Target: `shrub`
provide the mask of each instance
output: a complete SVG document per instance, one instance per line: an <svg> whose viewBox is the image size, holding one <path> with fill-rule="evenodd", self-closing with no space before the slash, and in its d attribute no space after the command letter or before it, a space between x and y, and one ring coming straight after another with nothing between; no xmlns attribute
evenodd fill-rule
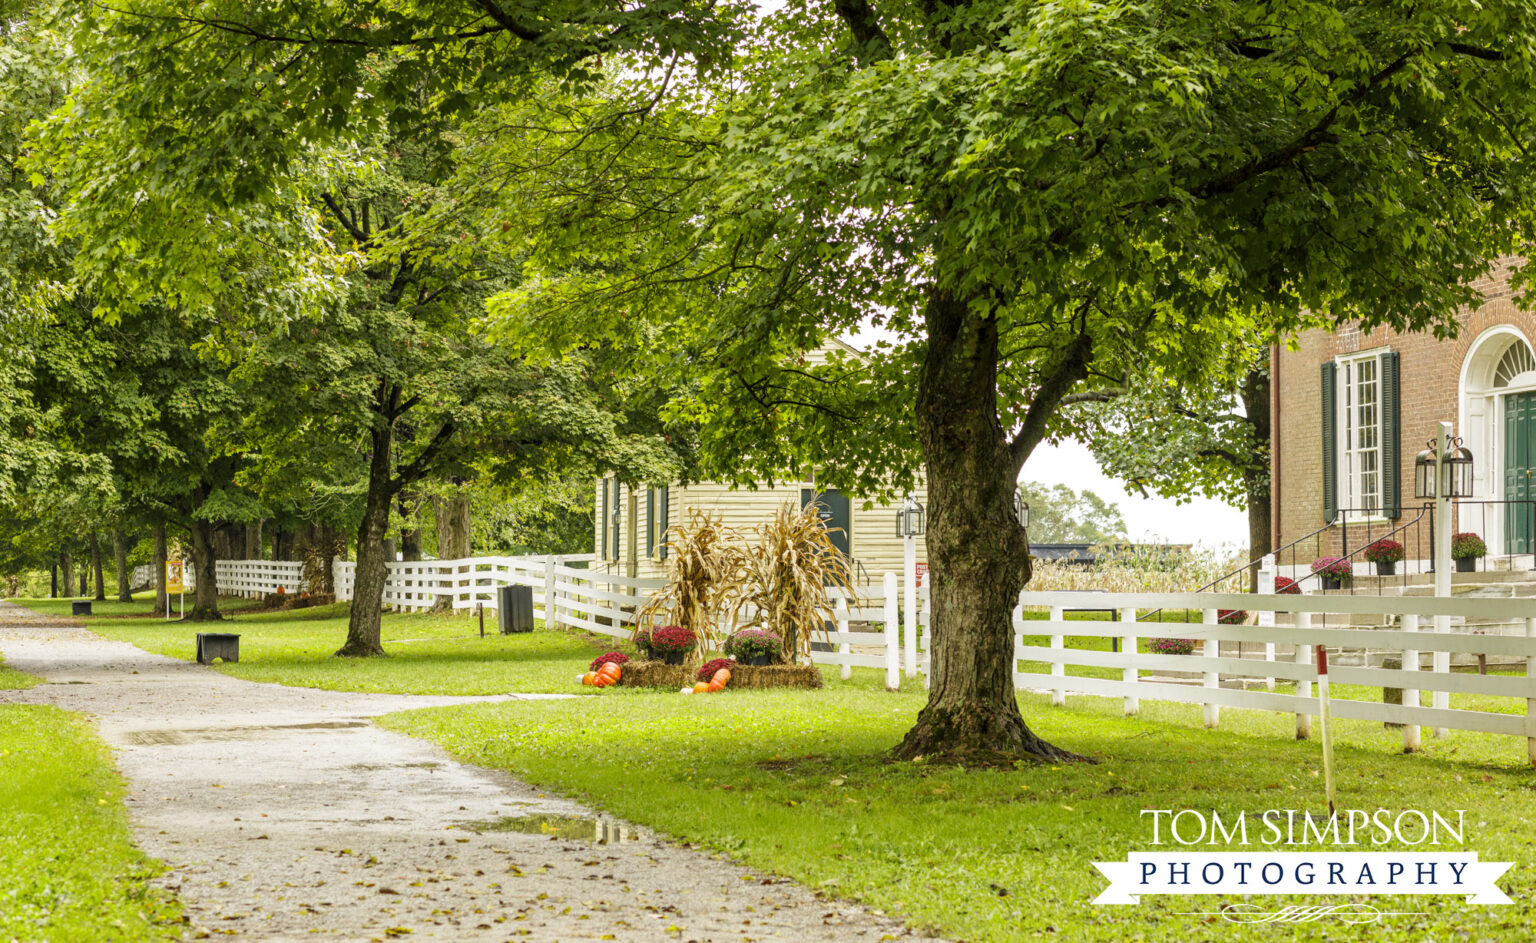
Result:
<svg viewBox="0 0 1536 943"><path fill-rule="evenodd" d="M1218 611L1218 619L1219 623L1232 625L1237 624L1242 624L1248 617L1249 613L1244 610L1230 610L1224 609Z"/></svg>
<svg viewBox="0 0 1536 943"><path fill-rule="evenodd" d="M765 655L771 658L779 658L782 650L782 640L775 634L763 629L745 629L732 634L725 644L725 652L739 661Z"/></svg>
<svg viewBox="0 0 1536 943"><path fill-rule="evenodd" d="M652 630L649 637L650 648L653 653L664 654L692 651L696 647L697 637L693 631L678 625L667 625Z"/></svg>
<svg viewBox="0 0 1536 943"><path fill-rule="evenodd" d="M622 666L629 661L628 655L614 651L602 655L593 660L589 667L589 671L598 671L604 664L613 663Z"/></svg>
<svg viewBox="0 0 1536 943"><path fill-rule="evenodd" d="M636 630L632 638L632 642L636 647L640 654L648 656L652 655L651 641L650 637L651 633L651 629L642 627Z"/></svg>
<svg viewBox="0 0 1536 943"><path fill-rule="evenodd" d="M1187 655L1192 654L1197 643L1190 639L1168 638L1150 638L1148 642L1148 649L1153 654L1176 655Z"/></svg>
<svg viewBox="0 0 1536 943"><path fill-rule="evenodd" d="M1365 548L1362 555L1365 560L1374 563L1395 563L1404 559L1404 547L1400 542L1386 538L1382 538L1372 543Z"/></svg>
<svg viewBox="0 0 1536 943"><path fill-rule="evenodd" d="M1455 559L1479 558L1485 556L1487 552L1486 544L1480 536L1474 532L1463 532L1452 535L1451 556Z"/></svg>
<svg viewBox="0 0 1536 943"><path fill-rule="evenodd" d="M1314 560L1310 567L1312 572L1344 582L1350 581L1352 575L1352 564L1347 560L1339 557L1325 556Z"/></svg>
<svg viewBox="0 0 1536 943"><path fill-rule="evenodd" d="M709 682L717 671L721 669L732 669L736 667L736 662L729 658L718 658L706 662L699 670L696 675L698 681Z"/></svg>
<svg viewBox="0 0 1536 943"><path fill-rule="evenodd" d="M1275 581L1275 594L1292 594L1301 595L1301 590L1296 580L1284 577L1277 577Z"/></svg>

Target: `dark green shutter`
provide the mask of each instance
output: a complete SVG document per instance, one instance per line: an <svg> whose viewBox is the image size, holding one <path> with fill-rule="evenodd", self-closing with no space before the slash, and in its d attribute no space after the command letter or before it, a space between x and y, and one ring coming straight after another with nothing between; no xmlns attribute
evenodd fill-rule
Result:
<svg viewBox="0 0 1536 943"><path fill-rule="evenodd" d="M655 554L656 532L656 504L655 489L647 485L646 494L646 514L647 518L646 535L646 558L654 558Z"/></svg>
<svg viewBox="0 0 1536 943"><path fill-rule="evenodd" d="M609 479L604 478L599 480L602 490L597 526L600 536L599 559L604 560L608 559L608 523L610 511L609 502Z"/></svg>
<svg viewBox="0 0 1536 943"><path fill-rule="evenodd" d="M669 527L669 486L663 485L658 489L659 525L657 534L660 545L658 549L658 558L664 561L667 557L667 531Z"/></svg>
<svg viewBox="0 0 1536 943"><path fill-rule="evenodd" d="M1382 504L1388 519L1399 519L1402 515L1401 488L1400 395L1400 355L1396 352L1387 352L1379 357L1379 372L1381 380L1380 447Z"/></svg>
<svg viewBox="0 0 1536 943"><path fill-rule="evenodd" d="M621 540L620 523L614 516L610 516L608 524L612 532L610 540L611 560L617 561L620 557L620 546ZM612 481L612 502L615 512L620 507L621 495L621 484L615 477Z"/></svg>
<svg viewBox="0 0 1536 943"><path fill-rule="evenodd" d="M1338 515L1337 408L1337 366L1332 362L1321 364L1322 438L1322 478L1323 518L1325 523L1333 523Z"/></svg>

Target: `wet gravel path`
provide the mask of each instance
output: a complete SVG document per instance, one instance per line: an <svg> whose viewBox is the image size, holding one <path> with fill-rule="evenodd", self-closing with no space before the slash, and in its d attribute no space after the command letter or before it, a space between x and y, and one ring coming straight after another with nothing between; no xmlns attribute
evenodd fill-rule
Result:
<svg viewBox="0 0 1536 943"><path fill-rule="evenodd" d="M626 840L591 841L602 825L590 811L499 773L458 763L430 744L377 728L370 718L400 709L499 699L349 694L245 682L193 664L151 654L9 604L0 604L0 649L9 667L43 676L49 682L25 691L0 691L0 703L46 703L95 716L129 784L128 806L139 846L172 868L162 882L181 896L190 918L187 938L481 941L843 941L922 938L892 919L846 904L821 900L799 885L753 872L728 861L626 829Z"/></svg>

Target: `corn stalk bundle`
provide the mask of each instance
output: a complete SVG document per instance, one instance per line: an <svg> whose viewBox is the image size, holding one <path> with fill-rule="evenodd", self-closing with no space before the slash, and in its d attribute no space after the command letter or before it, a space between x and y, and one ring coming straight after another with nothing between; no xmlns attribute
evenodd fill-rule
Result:
<svg viewBox="0 0 1536 943"><path fill-rule="evenodd" d="M839 590L849 599L853 597L851 561L832 544L828 531L813 504L798 508L787 502L769 519L755 529L758 541L745 552L748 582L736 611L751 608L757 624L782 638L786 657L792 664L809 657L812 635L819 632L825 637L825 622L832 617L834 609L832 590Z"/></svg>
<svg viewBox="0 0 1536 943"><path fill-rule="evenodd" d="M637 633L660 624L678 624L693 631L698 641L697 646L689 655L689 664L701 662L703 653L721 647L716 624L731 610L744 585L744 566L746 558L739 535L723 525L722 518L691 508L687 523L671 528L668 540L666 585L653 593L636 618ZM671 623L661 622L670 617Z"/></svg>

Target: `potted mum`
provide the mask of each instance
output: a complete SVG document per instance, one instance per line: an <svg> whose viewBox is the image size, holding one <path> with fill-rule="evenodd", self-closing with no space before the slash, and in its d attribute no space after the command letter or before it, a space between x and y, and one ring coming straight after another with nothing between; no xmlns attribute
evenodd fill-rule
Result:
<svg viewBox="0 0 1536 943"><path fill-rule="evenodd" d="M1378 576L1395 576L1395 564L1404 559L1404 549L1402 543L1386 538L1382 538L1367 546L1362 553L1363 559L1375 564Z"/></svg>
<svg viewBox="0 0 1536 943"><path fill-rule="evenodd" d="M1464 532L1453 535L1451 545L1451 555L1455 562L1456 572L1474 572L1477 559L1486 555L1487 551L1486 545L1482 538L1474 532Z"/></svg>
<svg viewBox="0 0 1536 943"><path fill-rule="evenodd" d="M782 641L778 635L763 629L748 628L738 631L727 639L724 649L726 654L732 657L740 664L751 666L764 666L778 662L782 652Z"/></svg>
<svg viewBox="0 0 1536 943"><path fill-rule="evenodd" d="M1147 643L1148 651L1153 654L1172 655L1188 655L1193 653L1196 644L1194 640L1174 638L1150 638Z"/></svg>
<svg viewBox="0 0 1536 943"><path fill-rule="evenodd" d="M1277 577L1275 581L1275 587L1274 592L1277 594L1290 594L1301 595L1302 592L1296 580L1285 577Z"/></svg>
<svg viewBox="0 0 1536 943"><path fill-rule="evenodd" d="M649 647L652 655L670 665L683 665L688 653L694 650L697 645L697 638L694 632L682 626L676 625L667 625L652 630L649 635Z"/></svg>
<svg viewBox="0 0 1536 943"><path fill-rule="evenodd" d="M1313 561L1310 568L1313 573L1317 574L1321 577L1324 590L1337 590L1352 580L1352 566L1348 560L1339 557L1325 556Z"/></svg>
<svg viewBox="0 0 1536 943"><path fill-rule="evenodd" d="M1226 625L1236 625L1243 624L1247 619L1249 615L1248 611L1242 610L1233 610L1223 609L1218 611L1218 623Z"/></svg>

